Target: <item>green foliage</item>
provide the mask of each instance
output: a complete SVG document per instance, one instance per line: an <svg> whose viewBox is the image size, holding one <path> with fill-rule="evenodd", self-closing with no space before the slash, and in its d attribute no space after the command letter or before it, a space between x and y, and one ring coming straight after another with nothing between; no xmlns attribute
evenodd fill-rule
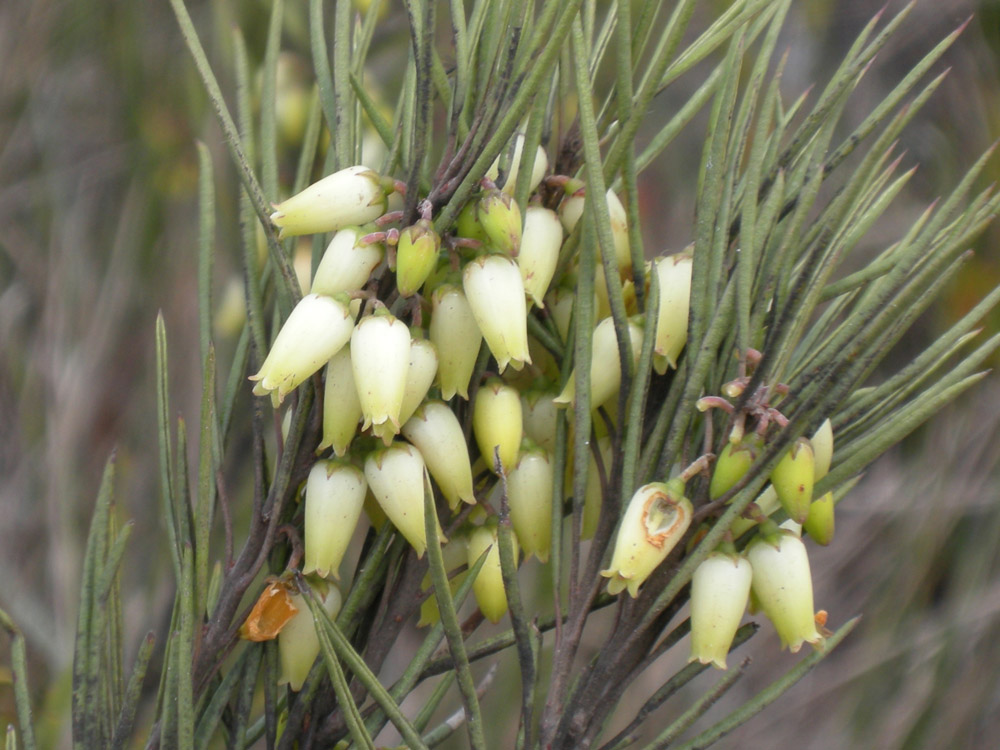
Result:
<svg viewBox="0 0 1000 750"><path fill-rule="evenodd" d="M696 34L694 0L663 9L658 2L453 2L447 5L417 0L406 3L407 55L380 90L372 86L371 54L379 43L405 48L378 0L361 11L341 0L327 19L320 0L310 0L306 35L317 85L301 102L302 131L290 148L280 136L280 51L297 24L274 2L257 66L239 28L232 35L235 118L183 0L170 1L242 186L238 209L218 205L210 147L199 143L198 344L203 391L194 445L170 405L166 324L161 316L155 330L160 512L177 590L159 666L157 697L137 726L155 636L144 639L126 680L120 581L131 525L119 528L113 496L114 462L108 464L86 544L73 673L73 740L76 747L127 747L142 734L150 747L340 746L371 747L389 723L409 748L435 747L464 724L470 748L498 746L497 736L516 731L517 747L625 747L641 739L658 748L691 735L684 747L706 747L781 697L850 633L858 619L842 622L820 647L726 717L697 724L750 668L743 663L681 709L658 733L648 717L708 667L693 663L663 678L639 710L621 703L624 688L685 636L691 625L680 617L693 571L721 542L735 542L730 526L740 518L757 523L767 478L789 446L830 418L837 441L832 467L814 489L841 499L871 462L984 377L983 365L1000 345L997 335L968 352L976 327L1000 300L997 289L898 371L885 376L882 361L968 261L970 245L997 215L1000 198L976 186L992 152L975 163L946 199L929 207L874 259L865 256L863 240L906 187L914 171L899 174L898 135L941 84L944 75L923 82L962 29L954 31L924 56L845 138L840 121L851 95L912 6L883 23L880 13L864 28L810 108L807 96L787 101L781 87L787 58L774 58L790 0L736 0ZM526 328L552 365L528 370L562 387L572 377L576 400L557 417L553 450L552 545L544 598L520 577L503 476L491 494L493 456L483 456L475 510L446 511L429 483L423 497L427 559L418 558L388 521L366 533L338 615L331 619L297 570L303 533L298 491L316 457L324 408L319 376L308 378L281 409L248 397L247 377L258 370L283 321L303 295L295 239L281 240L271 223L269 204L332 172L361 163L368 131L385 147L378 169L402 195L400 228L426 215L445 242L441 257L457 268L464 251L455 224L495 161L500 187L515 166L514 202L528 206L535 153L541 145L553 162L533 201L556 209L572 179L584 187L584 210L560 249L557 278L576 290L569 335L564 338L548 308L531 310ZM690 236L693 259L686 349L676 370L654 370L660 279L645 262L660 248L644 246L639 179L696 117L707 117ZM696 512L692 531L631 599L602 593L602 576L631 496L639 486L679 475ZM240 630L267 576L305 595L320 645L316 663L298 694L279 684L278 645L240 640ZM481 555L454 592L437 525L454 539L474 515L498 517L499 559L510 628L476 637L483 617L458 615L488 557ZM616 402L592 409L589 381L602 292L613 324L622 372ZM709 464L727 440L753 428L767 438L748 472L718 498L709 500ZM497 727L480 705L495 673L477 667L490 658L517 665L519 724ZM234 258L241 264L246 316L232 336L213 327L215 270ZM388 681L385 661L426 595L437 599L441 619L405 657L403 675ZM391 274L381 265L363 296L419 328L429 308L399 298ZM14 642L20 745L34 748L22 637L5 613L0 615ZM602 510L591 540L584 540L584 509L599 437L611 440L611 462L597 459ZM671 119L650 126L650 107L665 89L701 75ZM605 196L610 187L623 196L631 269L616 254L616 222ZM583 660L580 646L598 610L614 607L600 651ZM240 218L239 253L215 245L217 216ZM434 683L414 717L400 706L423 682ZM469 390L495 368L484 346ZM253 499L234 523L230 486ZM630 319L641 316L647 330L633 357ZM472 410L455 398L452 406L469 434ZM308 255L314 272L326 243L317 236ZM734 650L757 631L748 624L736 635ZM519 164L512 144L524 137Z"/></svg>

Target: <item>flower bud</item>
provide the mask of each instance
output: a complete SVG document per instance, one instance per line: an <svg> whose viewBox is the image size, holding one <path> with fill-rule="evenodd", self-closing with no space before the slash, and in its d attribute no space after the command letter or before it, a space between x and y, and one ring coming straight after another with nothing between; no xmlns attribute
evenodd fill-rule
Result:
<svg viewBox="0 0 1000 750"><path fill-rule="evenodd" d="M358 425L362 415L362 409L355 384L349 344L336 353L327 364L323 408L323 436L318 451L332 446L336 456L344 456L357 432Z"/></svg>
<svg viewBox="0 0 1000 750"><path fill-rule="evenodd" d="M364 427L390 423L394 435L400 428L399 418L409 365L411 341L408 326L388 313L381 312L363 318L356 326L351 338L351 354L353 371L364 418Z"/></svg>
<svg viewBox="0 0 1000 750"><path fill-rule="evenodd" d="M432 296L432 310L428 334L437 351L439 363L437 376L443 400L450 400L456 393L468 401L468 385L475 367L482 339L482 335L464 292L461 288L448 284L436 288Z"/></svg>
<svg viewBox="0 0 1000 750"><path fill-rule="evenodd" d="M757 457L761 447L760 440L752 434L744 437L742 441L738 443L727 442L717 457L709 489L709 498L714 500L724 494L738 482L747 472Z"/></svg>
<svg viewBox="0 0 1000 750"><path fill-rule="evenodd" d="M488 550L486 559L473 584L473 592L480 610L487 619L494 623L499 622L507 611L508 605L502 575L499 545L496 522L477 527L469 534L467 562L471 568L484 552ZM511 534L513 557L516 563L518 553L515 534Z"/></svg>
<svg viewBox="0 0 1000 750"><path fill-rule="evenodd" d="M828 417L820 426L810 440L814 455L814 478L816 482L826 476L831 466L834 446L834 440L831 421Z"/></svg>
<svg viewBox="0 0 1000 750"><path fill-rule="evenodd" d="M441 241L431 222L423 218L415 224L401 231L396 253L396 269L397 287L401 296L408 297L417 292L424 283L437 263Z"/></svg>
<svg viewBox="0 0 1000 750"><path fill-rule="evenodd" d="M751 585L752 569L748 560L739 555L713 551L696 569L692 576L690 600L691 654L689 661L698 661L703 664L711 664L721 669L727 669L726 657L747 605Z"/></svg>
<svg viewBox="0 0 1000 750"><path fill-rule="evenodd" d="M555 272L563 239L563 230L557 215L551 210L538 206L531 206L526 210L520 250L517 259L526 292L530 295L535 305L544 309L543 299Z"/></svg>
<svg viewBox="0 0 1000 750"><path fill-rule="evenodd" d="M399 419L401 426L407 422L424 400L436 376L438 367L438 359L436 349L431 342L423 338L411 338L409 365Z"/></svg>
<svg viewBox="0 0 1000 750"><path fill-rule="evenodd" d="M384 257L384 249L381 243L360 244L359 240L363 235L359 228L352 226L336 232L328 245L318 266L311 287L313 292L330 295L362 289L368 281L372 272Z"/></svg>
<svg viewBox="0 0 1000 750"><path fill-rule="evenodd" d="M351 464L343 461L321 460L312 467L306 483L304 528L305 538L303 574L315 572L325 579L331 575L339 580L339 566L358 522L366 493L367 485L362 472Z"/></svg>
<svg viewBox="0 0 1000 750"><path fill-rule="evenodd" d="M525 136L519 132L515 137L515 146L503 188L503 192L509 195L513 195L515 190L521 161ZM544 150L539 144L532 166L531 178L529 182L528 194L535 190L543 178L548 168L548 159ZM500 155L486 172L486 177L495 182L499 175Z"/></svg>
<svg viewBox="0 0 1000 750"><path fill-rule="evenodd" d="M687 253L678 253L656 260L655 267L658 277L659 303L654 350L654 365L658 374L664 374L668 367L676 369L679 356L685 345L687 340L692 272L692 256Z"/></svg>
<svg viewBox="0 0 1000 750"><path fill-rule="evenodd" d="M520 398L518 392L498 378L494 377L487 380L478 390L473 406L473 431L483 459L489 469L494 472L494 451L498 448L502 471L507 472L516 464L520 445L523 435L523 427Z"/></svg>
<svg viewBox="0 0 1000 750"><path fill-rule="evenodd" d="M471 239L484 244L489 241L487 236L478 218L478 200L474 199L466 203L456 218L455 229L456 236L466 239Z"/></svg>
<svg viewBox="0 0 1000 750"><path fill-rule="evenodd" d="M520 248L522 233L522 222L520 208L509 194L493 189L486 192L476 205L476 216L481 227L487 238L488 245L495 251L510 257L517 257Z"/></svg>
<svg viewBox="0 0 1000 750"><path fill-rule="evenodd" d="M279 238L307 234L314 234L334 231L348 226L365 224L381 216L386 210L387 200L381 177L369 168L362 166L352 166L325 177L296 195L277 205L270 218L273 224L280 229Z"/></svg>
<svg viewBox="0 0 1000 750"><path fill-rule="evenodd" d="M271 395L272 403L275 407L281 403L287 394L316 372L350 340L354 325L347 304L329 296L311 294L302 298L292 311L279 332L259 372L248 379L257 381L253 389L255 395Z"/></svg>
<svg viewBox="0 0 1000 750"><path fill-rule="evenodd" d="M501 374L510 362L516 371L531 362L527 339L527 315L524 288L520 272L513 260L503 256L487 255L466 264L463 274L464 291L476 322L498 364Z"/></svg>
<svg viewBox="0 0 1000 750"><path fill-rule="evenodd" d="M812 580L806 548L800 539L787 532L779 532L774 542L764 538L755 539L748 547L746 553L752 567L752 590L757 603L774 625L782 642L793 653L797 653L804 642L816 644L823 638L817 631L814 618Z"/></svg>
<svg viewBox="0 0 1000 750"><path fill-rule="evenodd" d="M822 546L828 546L833 539L835 527L835 506L832 492L828 492L810 504L808 517L803 525L804 529L812 539Z"/></svg>
<svg viewBox="0 0 1000 750"><path fill-rule="evenodd" d="M475 505L470 458L462 427L456 416L447 405L439 401L429 401L424 403L404 425L402 431L403 436L419 449L430 473L453 511L461 501Z"/></svg>
<svg viewBox="0 0 1000 750"><path fill-rule="evenodd" d="M427 481L424 461L418 449L403 442L394 442L390 447L378 450L366 457L364 473L372 493L386 516L417 552L418 557L422 557L427 546L424 519L424 495ZM445 541L438 524L438 532L441 542Z"/></svg>
<svg viewBox="0 0 1000 750"><path fill-rule="evenodd" d="M279 685L288 684L290 690L297 692L301 689L306 678L320 652L320 645L316 629L316 623L309 607L302 594L296 593L291 595L291 602L297 611L277 636L280 668ZM328 584L325 586L317 585L316 589L327 588L322 603L323 608L331 618L335 618L342 606L342 597L336 585Z"/></svg>
<svg viewBox="0 0 1000 750"><path fill-rule="evenodd" d="M555 394L550 390L533 388L521 393L523 433L551 453L555 450L557 415L557 409L554 402Z"/></svg>
<svg viewBox="0 0 1000 750"><path fill-rule="evenodd" d="M771 473L770 479L782 507L791 519L801 524L808 518L815 473L815 463L813 451L810 442L805 438L800 438L785 454Z"/></svg>
<svg viewBox="0 0 1000 750"><path fill-rule="evenodd" d="M546 451L529 440L524 440L518 461L507 477L507 489L511 523L526 557L535 554L541 562L548 562L551 545L552 519L552 501L554 474L551 459Z"/></svg>
<svg viewBox="0 0 1000 750"><path fill-rule="evenodd" d="M590 371L591 409L596 409L616 395L620 387L622 375L617 336L612 318L605 318L595 327L592 339L592 354ZM633 370L638 361L642 344L643 330L636 319L629 319L630 342L633 360ZM569 406L575 403L575 367L562 392L555 400L556 404Z"/></svg>
<svg viewBox="0 0 1000 750"><path fill-rule="evenodd" d="M601 572L602 576L609 578L608 593L615 595L627 588L633 598L637 596L639 587L680 541L690 525L694 509L689 500L683 496L683 483L675 478L667 483L652 483L639 488L633 496L620 522L610 568Z"/></svg>

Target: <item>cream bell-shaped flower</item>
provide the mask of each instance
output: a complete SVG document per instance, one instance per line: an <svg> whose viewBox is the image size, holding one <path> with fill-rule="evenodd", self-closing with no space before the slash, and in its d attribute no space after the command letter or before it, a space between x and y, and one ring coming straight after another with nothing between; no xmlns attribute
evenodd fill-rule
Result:
<svg viewBox="0 0 1000 750"><path fill-rule="evenodd" d="M811 574L806 548L802 541L789 531L778 531L769 538L759 537L748 545L746 555L752 567L752 589L756 602L774 625L782 642L792 653L797 653L803 643L818 644L823 638L816 628Z"/></svg>
<svg viewBox="0 0 1000 750"><path fill-rule="evenodd" d="M326 368L323 409L323 435L318 450L332 447L336 455L341 457L345 455L357 432L362 413L361 405L355 384L349 344L342 348L330 360Z"/></svg>
<svg viewBox="0 0 1000 750"><path fill-rule="evenodd" d="M684 485L678 478L665 483L651 483L639 488L633 496L620 522L610 567L600 573L609 579L608 594L616 595L626 588L633 598L637 596L639 587L664 560L683 537L691 523L693 508L689 500L683 495Z"/></svg>
<svg viewBox="0 0 1000 750"><path fill-rule="evenodd" d="M425 398L434 381L438 367L438 359L435 346L428 340L421 338L411 338L410 355L409 365L399 419L401 425L405 424L413 415Z"/></svg>
<svg viewBox="0 0 1000 750"><path fill-rule="evenodd" d="M470 567L488 550L486 559L473 584L473 592L479 607L484 616L494 623L498 623L507 611L508 605L502 575L499 541L495 522L477 527L469 534L467 551L468 555L468 563ZM518 555L516 536L511 534L513 558L516 562Z"/></svg>
<svg viewBox="0 0 1000 750"><path fill-rule="evenodd" d="M495 459L494 452L498 448L502 471L507 472L515 465L523 435L523 426L520 397L516 389L506 384L497 377L491 377L478 389L473 405L473 431L483 459L489 469L495 471Z"/></svg>
<svg viewBox="0 0 1000 750"><path fill-rule="evenodd" d="M544 308L544 297L555 272L563 239L563 229L557 215L549 209L539 206L531 206L526 210L520 251L517 257L517 263L521 273L525 290L537 307Z"/></svg>
<svg viewBox="0 0 1000 750"><path fill-rule="evenodd" d="M360 238L365 235L359 227L351 226L336 232L326 249L313 277L311 288L313 292L331 295L340 292L348 292L358 290L364 287L376 266L384 259L384 247L381 243L360 244Z"/></svg>
<svg viewBox="0 0 1000 750"><path fill-rule="evenodd" d="M689 661L697 661L703 664L712 664L720 669L727 669L726 658L746 607L751 586L752 570L750 563L740 555L717 551L710 554L696 569L692 576L690 600L691 650Z"/></svg>
<svg viewBox="0 0 1000 750"><path fill-rule="evenodd" d="M627 212L614 190L608 189L606 199L614 244L616 263L622 280L630 275L632 264L628 235ZM566 185L567 195L559 205L559 216L567 234L571 234L583 213L586 198L580 189L583 183L573 180Z"/></svg>
<svg viewBox="0 0 1000 750"><path fill-rule="evenodd" d="M527 338L527 312L524 287L520 271L512 259L499 255L486 255L467 263L463 273L463 285L466 297L478 327L497 361L499 372L503 372L509 363L516 370L520 370L525 363L531 363Z"/></svg>
<svg viewBox="0 0 1000 750"><path fill-rule="evenodd" d="M325 177L294 196L275 206L275 210L270 217L273 224L280 229L279 238L291 236L329 232L353 225L361 225L375 220L385 213L387 204L386 190L381 177L375 171L363 166L352 166Z"/></svg>
<svg viewBox="0 0 1000 750"><path fill-rule="evenodd" d="M551 547L552 519L552 502L554 473L551 459L547 451L527 438L523 442L517 463L507 476L507 492L511 522L521 547L527 557L533 554L543 563L548 561Z"/></svg>
<svg viewBox="0 0 1000 750"><path fill-rule="evenodd" d="M383 438L387 445L391 440L391 435L397 433L400 427L399 419L409 366L411 341L408 326L384 310L380 310L358 322L351 337L351 357L355 381L364 419L363 428L390 423L392 431L387 442L384 433Z"/></svg>
<svg viewBox="0 0 1000 750"><path fill-rule="evenodd" d="M522 156L525 138L523 134L518 133L515 138L514 150L502 191L512 196L515 192ZM548 160L545 150L539 145L536 150L536 155L532 165L532 170L528 191L529 195L537 188L548 169ZM486 173L487 178L495 182L499 176L499 166L502 157L498 156Z"/></svg>
<svg viewBox="0 0 1000 750"><path fill-rule="evenodd" d="M444 284L435 289L432 295L432 310L428 333L430 341L434 344L438 354L438 370L437 377L443 399L448 401L457 394L468 401L468 386L475 366L482 340L482 335L464 292L461 288L451 284Z"/></svg>
<svg viewBox="0 0 1000 750"><path fill-rule="evenodd" d="M592 355L590 373L591 409L597 409L616 395L620 387L622 374L617 337L613 319L609 317L603 320L595 327L592 338ZM638 361L642 345L643 329L638 322L638 318L629 319L630 343L634 368ZM570 406L575 403L575 367L563 390L555 400L556 405Z"/></svg>
<svg viewBox="0 0 1000 750"><path fill-rule="evenodd" d="M277 637L280 669L279 685L287 684L292 691L297 692L301 689L307 676L320 652L320 645L313 616L302 594L296 593L290 596L291 604L297 611L283 627ZM323 582L315 584L317 590L325 589L322 606L332 619L338 615L342 605L342 595L335 585Z"/></svg>
<svg viewBox="0 0 1000 750"><path fill-rule="evenodd" d="M270 394L274 407L281 403L287 394L316 372L350 340L354 325L346 300L317 294L308 294L300 300L282 326L259 372L249 378L255 382L253 391L256 396Z"/></svg>
<svg viewBox="0 0 1000 750"><path fill-rule="evenodd" d="M687 339L692 272L692 256L688 253L678 253L657 259L654 263L657 274L659 290L659 303L654 348L654 367L659 374L664 374L668 368L676 369L679 357L686 343Z"/></svg>
<svg viewBox="0 0 1000 750"><path fill-rule="evenodd" d="M364 472L369 486L379 506L398 531L405 537L421 558L427 546L424 518L424 493L429 489L423 457L417 448L402 442L394 442L390 447L378 450L366 457ZM441 541L446 541L438 523L438 534Z"/></svg>
<svg viewBox="0 0 1000 750"><path fill-rule="evenodd" d="M475 505L470 458L462 427L453 411L442 401L426 401L403 426L402 433L406 439L420 450L429 471L453 511L461 501Z"/></svg>
<svg viewBox="0 0 1000 750"><path fill-rule="evenodd" d="M324 578L331 576L339 580L339 566L356 527L361 513L368 485L361 471L348 462L336 460L322 460L314 464L308 476L305 489L304 548L303 573L307 574L315 572Z"/></svg>

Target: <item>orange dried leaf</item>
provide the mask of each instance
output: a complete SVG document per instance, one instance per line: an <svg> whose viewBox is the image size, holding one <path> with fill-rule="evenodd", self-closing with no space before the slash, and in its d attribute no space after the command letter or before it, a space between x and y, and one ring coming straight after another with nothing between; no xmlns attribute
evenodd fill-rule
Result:
<svg viewBox="0 0 1000 750"><path fill-rule="evenodd" d="M275 639L282 629L298 611L292 602L288 583L280 580L272 580L261 594L240 630L240 637L246 640L258 642Z"/></svg>

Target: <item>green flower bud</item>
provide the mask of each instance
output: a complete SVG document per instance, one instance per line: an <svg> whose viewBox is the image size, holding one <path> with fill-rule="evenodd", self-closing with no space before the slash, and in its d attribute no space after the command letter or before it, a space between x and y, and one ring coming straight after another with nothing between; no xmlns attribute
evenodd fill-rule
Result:
<svg viewBox="0 0 1000 750"><path fill-rule="evenodd" d="M453 511L461 501L475 505L470 457L462 428L456 416L446 404L440 401L429 401L424 403L404 425L402 431L403 436L419 449L430 473Z"/></svg>
<svg viewBox="0 0 1000 750"><path fill-rule="evenodd" d="M752 569L748 560L738 554L728 554L718 551L710 554L696 569L692 576L690 600L691 654L689 661L697 661L703 664L711 664L721 669L727 669L726 658L746 607L751 585Z"/></svg>
<svg viewBox="0 0 1000 750"><path fill-rule="evenodd" d="M387 313L381 312L363 318L356 326L351 338L351 355L355 381L364 418L364 428L375 425L391 424L392 434L398 433L400 426L399 419L409 366L411 342L409 330L406 324Z"/></svg>
<svg viewBox="0 0 1000 750"><path fill-rule="evenodd" d="M521 212L517 204L510 195L494 189L486 192L476 205L476 216L483 231L486 235L490 247L496 251L510 257L517 257L520 248L522 232Z"/></svg>
<svg viewBox="0 0 1000 750"><path fill-rule="evenodd" d="M832 492L828 492L810 504L809 513L803 527L810 537L823 546L829 545L833 538L835 527L835 505Z"/></svg>
<svg viewBox="0 0 1000 750"><path fill-rule="evenodd" d="M664 374L668 367L676 369L679 356L685 345L687 338L692 272L692 256L687 253L679 253L656 260L655 267L658 277L659 303L654 350L654 365L659 374Z"/></svg>
<svg viewBox="0 0 1000 750"><path fill-rule="evenodd" d="M523 134L518 133L515 138L515 146L504 185L502 191L510 196L514 193L519 172L525 138ZM532 165L532 172L528 191L529 195L535 190L543 178L548 168L548 160L544 149L539 145L536 151L536 155ZM498 156L486 173L487 178L495 182L499 175L500 156Z"/></svg>
<svg viewBox="0 0 1000 750"><path fill-rule="evenodd" d="M727 442L717 457L709 489L709 497L713 500L724 494L738 482L747 472L758 456L761 446L759 439L754 435L748 435L740 443Z"/></svg>
<svg viewBox="0 0 1000 750"><path fill-rule="evenodd" d="M427 546L424 519L424 493L428 489L425 465L421 454L417 448L401 442L394 442L390 447L378 450L368 456L365 462L364 474L373 495L386 516L417 552L418 557L422 557ZM446 541L438 524L438 534L441 541Z"/></svg>
<svg viewBox="0 0 1000 750"><path fill-rule="evenodd" d="M610 567L600 573L609 579L608 594L616 595L627 588L633 598L637 596L639 587L680 541L690 525L694 509L689 500L683 496L683 483L676 479L666 483L652 483L639 488L633 496L620 522Z"/></svg>
<svg viewBox="0 0 1000 750"><path fill-rule="evenodd" d="M364 235L358 227L347 227L337 232L330 242L317 268L312 283L312 292L331 295L341 292L355 291L363 288L368 281L374 268L381 262L384 256L384 247L379 243L359 244L359 240Z"/></svg>
<svg viewBox="0 0 1000 750"><path fill-rule="evenodd" d="M386 195L381 176L365 166L353 166L339 171L320 180L296 195L277 205L270 218L273 224L280 229L279 238L307 234L314 234L334 231L348 226L368 223L385 213L387 202Z"/></svg>
<svg viewBox="0 0 1000 750"><path fill-rule="evenodd" d="M534 554L543 563L548 561L551 544L552 521L553 467L547 451L528 440L524 440L518 461L507 477L507 489L511 523L526 557Z"/></svg>
<svg viewBox="0 0 1000 750"><path fill-rule="evenodd" d="M494 377L487 380L479 389L473 404L473 431L483 459L490 470L494 470L494 450L499 447L499 457L503 471L507 472L516 464L519 450L523 435L521 404L518 392L498 378Z"/></svg>
<svg viewBox="0 0 1000 750"><path fill-rule="evenodd" d="M318 451L332 446L336 456L344 456L357 432L358 425L362 415L362 409L355 384L349 344L344 347L333 356L327 365L323 407L323 436Z"/></svg>
<svg viewBox="0 0 1000 750"><path fill-rule="evenodd" d="M791 519L801 524L808 516L815 474L815 461L812 448L808 439L800 438L785 454L771 473L770 479L782 507Z"/></svg>
<svg viewBox="0 0 1000 750"><path fill-rule="evenodd" d="M482 339L482 334L463 290L449 283L436 288L432 295L432 310L428 334L437 351L439 361L437 377L443 400L450 400L456 393L468 401L468 385L475 367Z"/></svg>
<svg viewBox="0 0 1000 750"><path fill-rule="evenodd" d="M316 294L304 296L292 311L279 332L259 372L248 379L256 382L253 391L255 395L271 395L273 405L277 407L287 394L316 372L351 339L353 320L346 304L334 298Z"/></svg>
<svg viewBox="0 0 1000 750"><path fill-rule="evenodd" d="M422 218L415 224L402 230L397 246L396 265L397 287L401 296L408 297L416 293L424 283L436 265L439 255L441 241L431 222Z"/></svg>
<svg viewBox="0 0 1000 750"><path fill-rule="evenodd" d="M590 372L591 408L596 409L610 400L617 394L621 383L621 363L619 355L618 342L613 319L607 318L599 322L594 331L592 339L592 355ZM642 345L643 329L638 323L638 318L629 319L630 344L633 358L633 368L637 364ZM575 404L575 367L563 390L555 400L555 404L569 406Z"/></svg>
<svg viewBox="0 0 1000 750"><path fill-rule="evenodd" d="M510 363L516 371L531 362L527 338L527 313L523 283L518 266L510 259L504 256L490 255L481 257L467 264L463 272L463 285L466 297L478 327L497 362L501 374ZM461 342L467 347L469 342Z"/></svg>
<svg viewBox="0 0 1000 750"><path fill-rule="evenodd" d="M277 637L280 668L279 685L287 684L292 691L296 692L300 690L320 651L320 645L313 616L301 593L290 594L291 604L297 611L281 630ZM338 588L331 584L317 584L316 589L327 589L322 604L323 609L334 619L342 607L342 597Z"/></svg>
<svg viewBox="0 0 1000 750"><path fill-rule="evenodd" d="M752 567L752 590L757 603L774 625L782 642L792 653L797 653L803 643L817 644L823 639L816 627L814 616L812 581L806 548L800 539L787 532L779 532L774 541L763 538L756 539L748 546L746 554Z"/></svg>
<svg viewBox="0 0 1000 750"><path fill-rule="evenodd" d="M526 291L531 297L536 306L544 308L543 298L555 272L563 239L563 231L557 215L551 210L538 206L530 206L526 212L521 247L517 259Z"/></svg>
<svg viewBox="0 0 1000 750"><path fill-rule="evenodd" d="M305 488L304 553L303 574L315 572L325 579L331 575L339 580L339 566L356 527L360 516L367 488L363 473L351 464L343 461L321 460L314 465L309 474Z"/></svg>
<svg viewBox="0 0 1000 750"><path fill-rule="evenodd" d="M489 241L488 237L481 224L478 217L478 200L470 200L462 209L456 219L455 232L458 237L475 240L484 244Z"/></svg>
<svg viewBox="0 0 1000 750"><path fill-rule="evenodd" d="M476 527L469 536L467 554L468 565L472 566L484 552L488 550L486 559L473 584L473 590L478 606L485 617L494 623L498 623L507 611L508 605L502 575L497 527L495 521L483 526ZM511 533L513 559L517 560L518 553L516 537Z"/></svg>

